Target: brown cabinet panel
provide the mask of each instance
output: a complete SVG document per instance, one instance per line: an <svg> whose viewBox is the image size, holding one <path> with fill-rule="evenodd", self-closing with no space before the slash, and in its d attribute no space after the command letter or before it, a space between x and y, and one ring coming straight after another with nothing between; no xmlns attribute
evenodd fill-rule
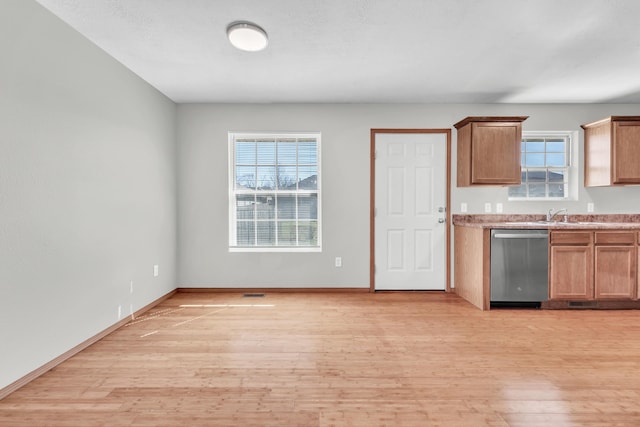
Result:
<svg viewBox="0 0 640 427"><path fill-rule="evenodd" d="M457 186L486 185L517 185L521 183L521 169L520 164L521 154L522 122L529 116L519 116L517 117L468 117L455 124L457 131Z"/></svg>
<svg viewBox="0 0 640 427"><path fill-rule="evenodd" d="M568 231L568 232L554 231L550 233L550 243L553 245L588 245L593 243L593 232Z"/></svg>
<svg viewBox="0 0 640 427"><path fill-rule="evenodd" d="M549 293L550 299L560 299L583 300L593 299L593 246L551 246L550 251L550 286Z"/></svg>
<svg viewBox="0 0 640 427"><path fill-rule="evenodd" d="M521 180L521 169L520 165L521 149L521 123L472 123L472 153L471 176L472 184L519 184Z"/></svg>
<svg viewBox="0 0 640 427"><path fill-rule="evenodd" d="M595 244L598 245L614 244L617 245L633 245L636 243L635 236L635 232L631 231L596 231L595 234Z"/></svg>
<svg viewBox="0 0 640 427"><path fill-rule="evenodd" d="M635 184L640 182L640 121L635 122L631 121L622 121L620 122L615 122L613 128L613 184L620 184L629 183Z"/></svg>
<svg viewBox="0 0 640 427"><path fill-rule="evenodd" d="M634 298L636 289L636 246L595 246L595 299L630 299Z"/></svg>

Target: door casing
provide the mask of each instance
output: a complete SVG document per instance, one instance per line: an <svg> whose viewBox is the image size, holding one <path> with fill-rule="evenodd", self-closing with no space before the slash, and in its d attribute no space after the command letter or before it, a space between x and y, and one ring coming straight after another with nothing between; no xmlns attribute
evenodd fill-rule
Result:
<svg viewBox="0 0 640 427"><path fill-rule="evenodd" d="M446 138L446 190L445 235L445 263L446 267L445 278L445 292L451 292L450 280L451 274L450 268L451 254L451 224L450 203L451 181L451 129L421 129L373 128L370 132L370 285L369 292L375 292L375 184L375 138L377 134L402 134L421 133L444 134Z"/></svg>

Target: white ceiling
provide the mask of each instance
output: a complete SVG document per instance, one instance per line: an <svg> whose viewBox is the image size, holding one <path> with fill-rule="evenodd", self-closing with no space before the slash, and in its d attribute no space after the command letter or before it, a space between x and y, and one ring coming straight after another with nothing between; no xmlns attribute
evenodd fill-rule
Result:
<svg viewBox="0 0 640 427"><path fill-rule="evenodd" d="M640 103L640 1L636 0L36 0L175 102L353 103ZM226 25L237 20L253 21L269 32L269 45L265 51L250 53L234 49L226 38Z"/></svg>

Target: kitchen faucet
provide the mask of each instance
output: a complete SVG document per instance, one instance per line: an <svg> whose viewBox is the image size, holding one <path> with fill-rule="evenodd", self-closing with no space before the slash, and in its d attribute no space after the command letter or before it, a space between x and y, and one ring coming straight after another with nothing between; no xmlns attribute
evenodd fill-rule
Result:
<svg viewBox="0 0 640 427"><path fill-rule="evenodd" d="M551 208L548 212L546 216L546 221L549 222L557 215L563 212L564 212L564 217L563 221L567 223L568 218L567 217L568 210L565 208L561 208L563 209L560 209L555 212Z"/></svg>

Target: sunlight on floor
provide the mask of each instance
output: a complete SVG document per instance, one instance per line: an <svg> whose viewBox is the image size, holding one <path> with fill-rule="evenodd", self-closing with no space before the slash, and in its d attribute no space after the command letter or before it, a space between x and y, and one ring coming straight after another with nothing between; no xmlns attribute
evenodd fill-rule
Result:
<svg viewBox="0 0 640 427"><path fill-rule="evenodd" d="M203 308L218 307L216 308L225 307L273 307L276 305L270 304L184 304L179 307L186 308Z"/></svg>

